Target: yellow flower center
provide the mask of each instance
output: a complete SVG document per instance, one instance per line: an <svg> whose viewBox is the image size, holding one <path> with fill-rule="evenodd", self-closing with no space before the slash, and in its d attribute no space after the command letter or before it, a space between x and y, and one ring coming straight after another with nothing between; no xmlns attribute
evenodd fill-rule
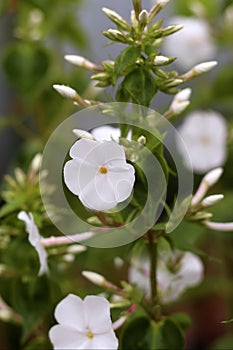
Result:
<svg viewBox="0 0 233 350"><path fill-rule="evenodd" d="M108 172L108 170L106 166L100 166L99 171L101 174L107 174Z"/></svg>
<svg viewBox="0 0 233 350"><path fill-rule="evenodd" d="M95 336L94 335L91 331L88 331L86 334L87 337L91 339Z"/></svg>

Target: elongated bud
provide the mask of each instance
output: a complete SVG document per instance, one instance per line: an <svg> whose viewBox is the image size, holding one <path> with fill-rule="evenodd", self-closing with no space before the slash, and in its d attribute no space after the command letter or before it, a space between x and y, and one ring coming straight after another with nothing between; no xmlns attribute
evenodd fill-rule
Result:
<svg viewBox="0 0 233 350"><path fill-rule="evenodd" d="M141 2L143 1L140 0L132 0L133 2L134 9L135 13L136 19L138 19L139 15L142 10Z"/></svg>
<svg viewBox="0 0 233 350"><path fill-rule="evenodd" d="M103 68L98 66L92 62L81 56L75 55L65 55L64 57L66 61L67 61L76 66L84 68L91 71L99 71Z"/></svg>
<svg viewBox="0 0 233 350"><path fill-rule="evenodd" d="M203 198L209 189L211 187L218 181L221 176L223 172L223 170L220 166L219 168L214 169L207 173L203 178L199 186L197 191L193 197L191 202L191 206L193 207L197 205Z"/></svg>
<svg viewBox="0 0 233 350"><path fill-rule="evenodd" d="M190 88L186 88L182 90L177 93L174 98L173 101L180 102L186 101L189 100L192 92L192 89Z"/></svg>
<svg viewBox="0 0 233 350"><path fill-rule="evenodd" d="M223 168L219 167L220 168L216 168L207 173L204 177L202 181L207 183L208 185L208 187L212 187L215 183L217 183L221 176L223 172Z"/></svg>
<svg viewBox="0 0 233 350"><path fill-rule="evenodd" d="M176 101L178 102L171 105L171 110L173 114L174 115L178 115L180 114L189 106L190 102L191 101L179 101L181 102Z"/></svg>
<svg viewBox="0 0 233 350"><path fill-rule="evenodd" d="M225 223L218 222L204 221L203 224L204 225L209 228L217 231L229 232L233 231L233 222L229 222Z"/></svg>
<svg viewBox="0 0 233 350"><path fill-rule="evenodd" d="M176 25L171 25L166 27L162 29L162 36L168 36L177 32L177 31L181 31L179 30L183 29L184 26L179 24L179 25L174 24Z"/></svg>
<svg viewBox="0 0 233 350"><path fill-rule="evenodd" d="M34 173L38 172L41 166L42 159L42 155L39 153L37 154L36 154L31 163L30 168Z"/></svg>
<svg viewBox="0 0 233 350"><path fill-rule="evenodd" d="M142 10L139 15L138 19L140 28L143 29L145 28L148 22L148 12L146 10Z"/></svg>
<svg viewBox="0 0 233 350"><path fill-rule="evenodd" d="M101 32L103 33L102 34L112 41L116 41L124 43L127 43L133 40L131 38L127 38L122 32L116 29L110 29L106 31Z"/></svg>
<svg viewBox="0 0 233 350"><path fill-rule="evenodd" d="M202 75L202 74L206 73L214 68L218 63L217 61L211 61L207 62L204 62L199 64L195 66L190 70L184 74L183 73L182 78L186 81L198 76Z"/></svg>
<svg viewBox="0 0 233 350"><path fill-rule="evenodd" d="M145 145L147 140L146 141L146 137L142 135L138 138L137 142L141 145Z"/></svg>
<svg viewBox="0 0 233 350"><path fill-rule="evenodd" d="M219 202L224 198L224 195L220 194L216 194L218 195L212 195L207 197L202 200L201 205L206 208L209 207L213 206Z"/></svg>
<svg viewBox="0 0 233 350"><path fill-rule="evenodd" d="M76 96L76 94L77 94L75 90L68 86L55 84L54 83L53 87L60 95L66 98L74 100Z"/></svg>
<svg viewBox="0 0 233 350"><path fill-rule="evenodd" d="M78 254L87 250L88 249L84 246L77 244L76 244L69 246L67 249L67 253L72 254Z"/></svg>
<svg viewBox="0 0 233 350"><path fill-rule="evenodd" d="M164 85L166 88L175 87L183 83L183 79L180 79L176 78L178 79L174 79L167 81L169 82L164 82Z"/></svg>
<svg viewBox="0 0 233 350"><path fill-rule="evenodd" d="M120 328L125 322L127 318L127 316L121 316L119 319L112 324L113 330L116 330Z"/></svg>
<svg viewBox="0 0 233 350"><path fill-rule="evenodd" d="M104 286L104 282L106 281L105 278L101 275L97 273L90 271L82 271L82 275L87 279L94 284L98 286Z"/></svg>
<svg viewBox="0 0 233 350"><path fill-rule="evenodd" d="M79 138L84 138L92 140L95 140L95 138L91 135L92 134L84 130L78 129L74 129L72 130L76 137L77 136Z"/></svg>
<svg viewBox="0 0 233 350"><path fill-rule="evenodd" d="M151 21L164 7L168 4L170 0L158 0L151 9L149 13L149 20Z"/></svg>
<svg viewBox="0 0 233 350"><path fill-rule="evenodd" d="M169 58L164 56L156 56L153 63L155 64L153 65L162 65L169 62Z"/></svg>
<svg viewBox="0 0 233 350"><path fill-rule="evenodd" d="M123 30L130 31L130 27L128 23L116 12L110 9L104 7L102 10L110 20L111 20L123 29Z"/></svg>

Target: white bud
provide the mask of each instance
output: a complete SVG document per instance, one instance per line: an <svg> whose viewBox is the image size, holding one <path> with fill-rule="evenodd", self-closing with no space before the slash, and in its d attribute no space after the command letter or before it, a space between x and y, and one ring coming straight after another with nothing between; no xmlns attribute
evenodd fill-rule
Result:
<svg viewBox="0 0 233 350"><path fill-rule="evenodd" d="M75 135L76 136L79 138L84 138L92 140L95 140L95 138L88 132L84 130L78 129L73 129L72 131Z"/></svg>
<svg viewBox="0 0 233 350"><path fill-rule="evenodd" d="M112 28L108 29L108 31L107 32L115 36L122 35L121 31L120 31L116 29L110 29Z"/></svg>
<svg viewBox="0 0 233 350"><path fill-rule="evenodd" d="M11 320L12 318L12 312L8 309L0 309L0 318L1 320L6 322Z"/></svg>
<svg viewBox="0 0 233 350"><path fill-rule="evenodd" d="M146 137L142 135L138 138L137 142L141 145L145 145L146 143Z"/></svg>
<svg viewBox="0 0 233 350"><path fill-rule="evenodd" d="M182 101L180 102L172 103L171 108L172 113L175 115L177 115L181 113L189 106L190 102L191 101Z"/></svg>
<svg viewBox="0 0 233 350"><path fill-rule="evenodd" d="M63 260L66 262L73 262L75 258L76 257L72 254L66 254L63 256Z"/></svg>
<svg viewBox="0 0 233 350"><path fill-rule="evenodd" d="M213 186L219 179L221 176L223 172L223 168L219 167L219 168L214 169L207 173L204 177L202 181L203 182L207 183L209 188L210 187Z"/></svg>
<svg viewBox="0 0 233 350"><path fill-rule="evenodd" d="M211 70L212 69L218 64L217 61L207 61L209 62L204 62L197 65L193 67L192 72L193 70L195 74L198 75L205 73Z"/></svg>
<svg viewBox="0 0 233 350"><path fill-rule="evenodd" d="M177 93L174 98L173 101L182 102L189 100L192 92L191 88L186 88L182 90Z"/></svg>
<svg viewBox="0 0 233 350"><path fill-rule="evenodd" d="M85 60L85 58L81 56L75 55L66 55L64 56L65 60L66 60L72 64L77 65L75 66L80 66L80 67L84 64Z"/></svg>
<svg viewBox="0 0 233 350"><path fill-rule="evenodd" d="M145 27L147 25L148 21L148 13L145 9L141 11L138 17L139 23L142 27Z"/></svg>
<svg viewBox="0 0 233 350"><path fill-rule="evenodd" d="M159 5L163 8L164 7L171 1L169 0L158 0L157 3Z"/></svg>
<svg viewBox="0 0 233 350"><path fill-rule="evenodd" d="M85 246L77 245L79 244L75 244L70 246L67 248L67 253L72 254L76 254L86 251L87 248Z"/></svg>
<svg viewBox="0 0 233 350"><path fill-rule="evenodd" d="M82 271L82 275L90 281L95 284L99 286L103 286L104 282L105 282L105 278L101 275L97 273L90 271Z"/></svg>
<svg viewBox="0 0 233 350"><path fill-rule="evenodd" d="M217 195L212 195L205 198L203 200L201 203L202 206L206 208L209 207L210 207L216 204L224 198L225 197L221 194L215 194Z"/></svg>
<svg viewBox="0 0 233 350"><path fill-rule="evenodd" d="M169 58L164 56L156 56L154 60L154 65L161 65L167 63L169 60Z"/></svg>
<svg viewBox="0 0 233 350"><path fill-rule="evenodd" d="M42 155L39 153L37 154L36 154L31 163L31 168L34 172L38 172L41 166L42 159Z"/></svg>
<svg viewBox="0 0 233 350"><path fill-rule="evenodd" d="M120 257L116 257L114 260L114 264L117 268L121 268L124 264L123 258L122 260Z"/></svg>
<svg viewBox="0 0 233 350"><path fill-rule="evenodd" d="M66 98L73 99L75 99L76 95L76 91L70 87L68 86L55 84L54 86L53 84L53 88L61 95Z"/></svg>
<svg viewBox="0 0 233 350"><path fill-rule="evenodd" d="M116 12L110 9L104 7L103 9L102 7L102 10L106 15L110 17L114 17L120 21L122 20L122 17Z"/></svg>
<svg viewBox="0 0 233 350"><path fill-rule="evenodd" d="M204 221L203 224L207 227L214 230L219 231L232 232L233 230L233 222L229 222L225 223L218 222Z"/></svg>

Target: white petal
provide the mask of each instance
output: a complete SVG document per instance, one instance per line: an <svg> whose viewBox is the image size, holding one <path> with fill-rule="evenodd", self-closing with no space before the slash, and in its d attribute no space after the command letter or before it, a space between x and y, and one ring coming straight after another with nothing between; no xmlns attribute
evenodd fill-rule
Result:
<svg viewBox="0 0 233 350"><path fill-rule="evenodd" d="M57 306L55 310L55 317L58 323L59 323L64 326L69 327L80 332L86 333L85 332L86 328L86 324L84 310L84 304L82 300L82 299L75 295L71 294L70 294L62 300Z"/></svg>
<svg viewBox="0 0 233 350"><path fill-rule="evenodd" d="M110 305L106 298L98 296L87 296L84 300L84 305L85 313L88 325L88 327L92 333L97 334L103 333L107 332L112 329L112 324L110 314Z"/></svg>
<svg viewBox="0 0 233 350"><path fill-rule="evenodd" d="M101 174L96 176L92 182L91 182L81 191L79 199L84 205L85 206L90 209L99 211L104 210L108 210L113 208L117 205L117 201L115 197L114 191L111 185L107 182L106 177L107 176Z"/></svg>
<svg viewBox="0 0 233 350"><path fill-rule="evenodd" d="M91 349L109 350L109 349L113 350L118 349L118 340L113 330L111 330L103 334L99 334L94 336L93 341L93 348Z"/></svg>
<svg viewBox="0 0 233 350"><path fill-rule="evenodd" d="M92 134L96 140L106 140L111 141L112 139L118 142L121 133L119 128L112 127L107 125L103 125L105 126L98 127L91 131Z"/></svg>
<svg viewBox="0 0 233 350"><path fill-rule="evenodd" d="M108 181L111 185L114 190L115 196L117 202L121 202L128 198L130 195L132 191L135 180L134 171L135 173L134 167L131 165L124 162L121 162L121 164L118 164L118 167L114 167L114 161L113 163L112 161L113 165L110 169L109 173L107 176Z"/></svg>
<svg viewBox="0 0 233 350"><path fill-rule="evenodd" d="M28 239L29 239L30 244L34 246L38 243L41 237L38 230L37 226L35 224L33 216L31 213L27 214L26 212L22 211L18 214L18 218L23 221L24 221L26 226L26 230L29 235Z"/></svg>
<svg viewBox="0 0 233 350"><path fill-rule="evenodd" d="M38 254L39 259L40 263L40 267L38 275L40 276L44 274L48 274L49 272L49 270L47 260L48 256L47 252L43 246L39 243L40 244L37 244L35 248Z"/></svg>
<svg viewBox="0 0 233 350"><path fill-rule="evenodd" d="M89 339L86 335L68 327L59 325L55 325L50 329L49 333L49 337L53 345L56 350L60 349L65 350L87 349L91 349L90 345L91 343L91 339Z"/></svg>
<svg viewBox="0 0 233 350"><path fill-rule="evenodd" d="M143 260L139 261L135 261L135 265L134 265L130 267L128 272L129 276L129 281L134 284L143 291L145 292L148 297L150 294L150 289L149 270L149 261L147 260L143 261ZM145 274L144 272L145 270Z"/></svg>
<svg viewBox="0 0 233 350"><path fill-rule="evenodd" d="M66 185L71 192L77 195L80 195L82 189L92 181L96 174L99 168L83 160L76 158L74 159L69 161L65 164L64 169L64 180Z"/></svg>

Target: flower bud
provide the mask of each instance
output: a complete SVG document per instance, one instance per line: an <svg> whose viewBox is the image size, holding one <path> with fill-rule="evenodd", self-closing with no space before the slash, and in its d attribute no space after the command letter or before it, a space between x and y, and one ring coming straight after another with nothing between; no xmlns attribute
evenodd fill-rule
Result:
<svg viewBox="0 0 233 350"><path fill-rule="evenodd" d="M139 15L138 19L140 28L143 28L141 29L145 28L148 22L148 12L146 10L142 10Z"/></svg>
<svg viewBox="0 0 233 350"><path fill-rule="evenodd" d="M84 68L91 71L98 71L101 69L97 65L92 62L81 56L75 55L65 55L64 57L67 61L76 66Z"/></svg>
<svg viewBox="0 0 233 350"><path fill-rule="evenodd" d="M147 140L146 141L146 137L142 135L138 138L137 142L141 145L145 145Z"/></svg>
<svg viewBox="0 0 233 350"><path fill-rule="evenodd" d="M77 244L76 244L69 246L67 249L67 253L72 254L78 254L82 252L86 251L87 248L84 246Z"/></svg>
<svg viewBox="0 0 233 350"><path fill-rule="evenodd" d="M180 114L189 106L190 102L191 101L182 101L180 102L176 101L178 102L171 105L171 110L173 114L174 115L178 115Z"/></svg>
<svg viewBox="0 0 233 350"><path fill-rule="evenodd" d="M87 279L93 283L98 286L103 286L105 281L105 278L101 275L97 273L90 271L82 271L82 275Z"/></svg>
<svg viewBox="0 0 233 350"><path fill-rule="evenodd" d="M202 200L201 205L206 208L209 207L210 207L216 204L224 198L224 195L220 194L216 194L218 195L212 195L207 197Z"/></svg>
<svg viewBox="0 0 233 350"><path fill-rule="evenodd" d="M75 90L68 86L55 84L54 83L53 87L60 95L66 98L71 99L75 99L76 95L77 94Z"/></svg>
<svg viewBox="0 0 233 350"><path fill-rule="evenodd" d="M102 10L107 16L107 17L119 26L124 30L130 31L130 27L128 23L116 12L110 9L104 7Z"/></svg>
<svg viewBox="0 0 233 350"><path fill-rule="evenodd" d="M210 62L205 62L197 65L192 68L194 69L192 69L195 73L196 75L200 75L209 71L214 68L217 64L217 61L208 61Z"/></svg>
<svg viewBox="0 0 233 350"><path fill-rule="evenodd" d="M181 102L189 100L191 95L192 91L190 88L186 88L182 90L177 93L174 98L173 101L177 101Z"/></svg>
<svg viewBox="0 0 233 350"><path fill-rule="evenodd" d="M202 181L206 183L207 183L208 187L212 187L215 183L217 183L223 172L223 168L219 167L220 168L216 168L207 173L204 177Z"/></svg>
<svg viewBox="0 0 233 350"><path fill-rule="evenodd" d="M153 63L155 64L153 65L162 65L169 62L169 58L164 56L156 56Z"/></svg>

